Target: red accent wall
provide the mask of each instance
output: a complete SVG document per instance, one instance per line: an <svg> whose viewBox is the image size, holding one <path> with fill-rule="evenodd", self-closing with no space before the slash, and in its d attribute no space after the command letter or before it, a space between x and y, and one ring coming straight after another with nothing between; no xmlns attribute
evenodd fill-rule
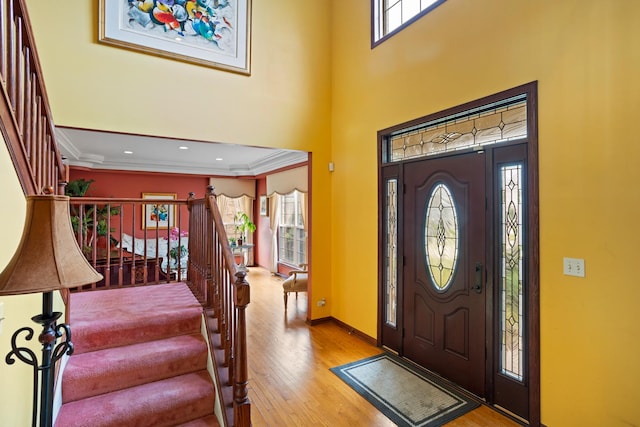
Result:
<svg viewBox="0 0 640 427"><path fill-rule="evenodd" d="M85 196L93 197L136 198L141 198L143 193L176 193L178 199L187 199L190 192L194 192L197 199L203 197L209 184L209 176L145 172L94 170L70 167L69 180L83 179L88 180L94 180ZM182 214L180 228L188 230L188 217L185 210ZM125 224L130 224L132 213L125 212L123 218ZM140 225L142 213L137 211L134 215L141 215L136 218L136 223ZM136 237L142 237L143 233L142 228L136 231ZM118 224L113 224L116 229Z"/></svg>
<svg viewBox="0 0 640 427"><path fill-rule="evenodd" d="M209 177L196 175L160 173L98 170L90 170L70 167L69 179L73 180L82 178L95 180L86 196L95 197L140 198L144 192L176 193L178 199L187 199L190 192L194 192L196 198L203 198L209 183Z"/></svg>
<svg viewBox="0 0 640 427"><path fill-rule="evenodd" d="M93 197L142 198L142 193L176 193L178 199L187 199L190 192L194 192L196 198L202 198L206 192L210 177L199 175L146 172L128 171L95 170L71 167L69 174L69 180L81 179L94 180L86 196ZM256 177L256 201L254 205L254 217L257 228L254 237L254 244L255 264L270 269L271 261L272 234L270 228L269 216L261 216L259 212L259 197L266 194L266 176ZM291 268L286 266L279 266L279 272L286 275ZM185 214L182 219L181 229L187 229L188 221ZM124 224L132 220L126 214L123 218ZM140 228L136 233L136 237L142 237L143 232ZM136 220L140 223L140 219Z"/></svg>
<svg viewBox="0 0 640 427"><path fill-rule="evenodd" d="M254 216L257 229L254 237L255 249L255 263L260 266L269 269L271 264L271 259L272 233L270 229L270 220L269 216L260 216L259 209L259 204L260 196L266 195L266 177L256 178L256 196L257 200L255 204L254 203L255 209Z"/></svg>

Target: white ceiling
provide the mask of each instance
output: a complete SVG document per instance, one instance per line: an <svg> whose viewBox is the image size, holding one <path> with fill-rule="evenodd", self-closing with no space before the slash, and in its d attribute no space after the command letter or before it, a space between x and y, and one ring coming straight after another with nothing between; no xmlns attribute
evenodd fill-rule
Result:
<svg viewBox="0 0 640 427"><path fill-rule="evenodd" d="M307 153L302 151L266 148L209 142L182 140L107 132L57 127L56 137L61 154L65 157L67 164L95 169L121 170L231 176L255 176L288 166L307 161ZM133 151L129 155L124 151Z"/></svg>

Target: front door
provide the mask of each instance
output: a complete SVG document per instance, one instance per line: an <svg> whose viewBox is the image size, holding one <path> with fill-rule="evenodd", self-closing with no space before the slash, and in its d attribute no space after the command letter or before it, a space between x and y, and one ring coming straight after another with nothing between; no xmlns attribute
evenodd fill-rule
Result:
<svg viewBox="0 0 640 427"><path fill-rule="evenodd" d="M486 205L485 196L485 154L480 152L407 163L404 168L404 284L403 288L404 332L403 342L404 356L454 382L482 398L485 394L485 269L488 261L485 256Z"/></svg>

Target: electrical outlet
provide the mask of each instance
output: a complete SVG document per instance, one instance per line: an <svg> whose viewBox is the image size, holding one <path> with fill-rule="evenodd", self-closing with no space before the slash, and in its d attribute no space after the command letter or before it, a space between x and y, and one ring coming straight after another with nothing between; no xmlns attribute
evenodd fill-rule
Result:
<svg viewBox="0 0 640 427"><path fill-rule="evenodd" d="M320 307L322 307L326 305L326 300L327 299L323 298L317 302L317 306Z"/></svg>
<svg viewBox="0 0 640 427"><path fill-rule="evenodd" d="M584 259L580 259L570 258L565 257L563 260L563 273L566 275L578 277L585 277L585 263Z"/></svg>

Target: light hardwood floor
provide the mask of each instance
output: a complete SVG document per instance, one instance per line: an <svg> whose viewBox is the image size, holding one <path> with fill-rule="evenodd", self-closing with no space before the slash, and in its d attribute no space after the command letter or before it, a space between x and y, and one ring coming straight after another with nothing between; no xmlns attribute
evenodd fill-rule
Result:
<svg viewBox="0 0 640 427"><path fill-rule="evenodd" d="M248 309L249 393L252 406L252 421L254 426L352 426L395 426L392 422L332 373L330 368L380 353L381 349L375 347L331 322L310 326L306 325L307 303L306 293L300 293L297 299L293 293L289 298L288 309L285 313L281 284L283 279L273 276L265 269L253 267L247 277L251 285L251 302ZM481 407L449 423L448 427L508 427L520 425L485 406Z"/></svg>

